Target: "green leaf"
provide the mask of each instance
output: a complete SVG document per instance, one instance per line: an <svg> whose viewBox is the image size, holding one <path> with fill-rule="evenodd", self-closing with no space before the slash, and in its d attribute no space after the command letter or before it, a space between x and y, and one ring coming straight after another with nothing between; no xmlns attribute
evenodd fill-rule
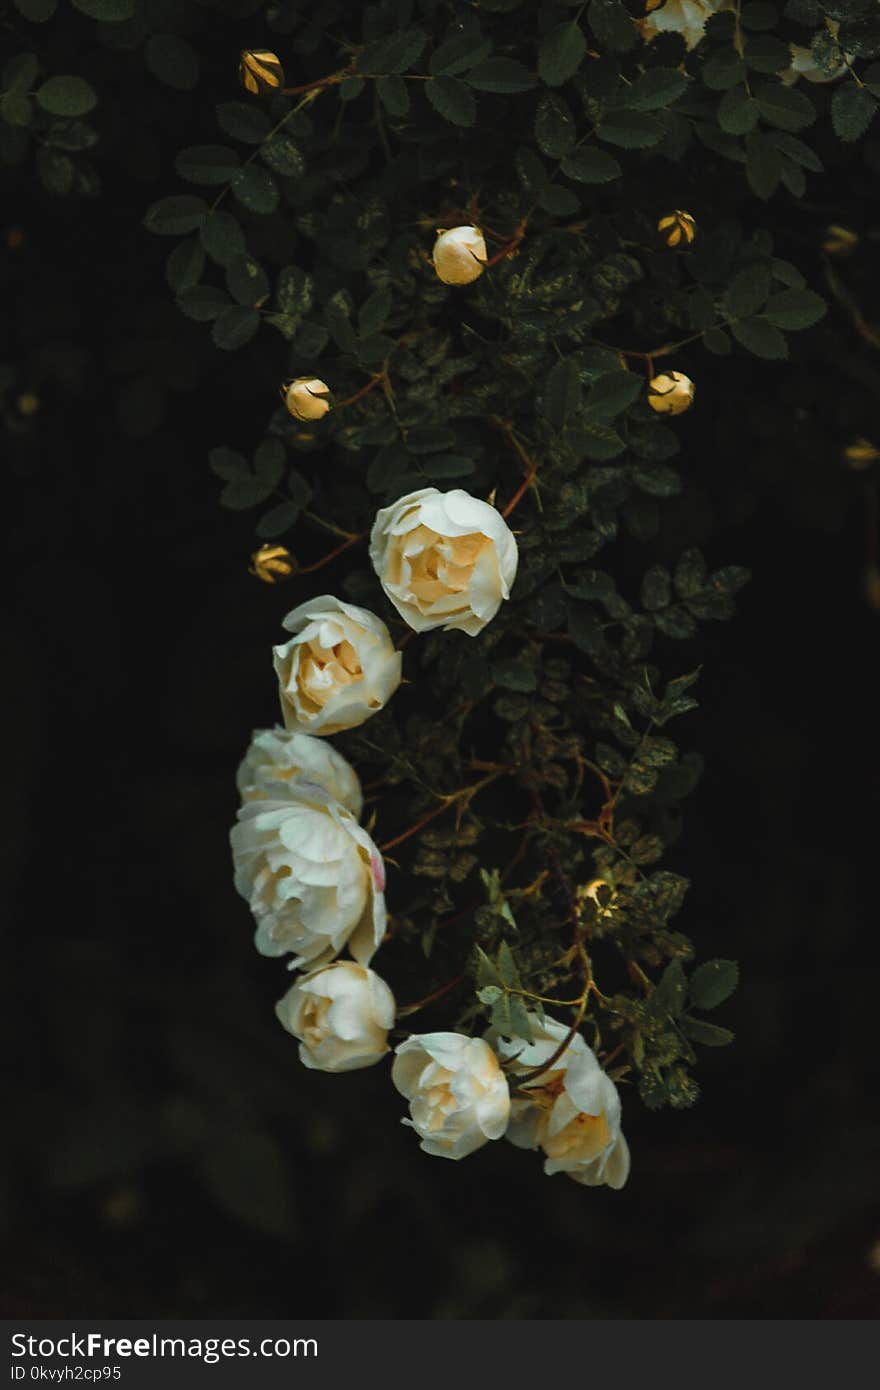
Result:
<svg viewBox="0 0 880 1390"><path fill-rule="evenodd" d="M510 989L517 989L522 987L522 981L511 950L507 942L503 940L498 950L497 961L498 975L504 985Z"/></svg>
<svg viewBox="0 0 880 1390"><path fill-rule="evenodd" d="M831 102L831 114L833 129L840 139L846 142L851 142L860 138L867 130L874 118L878 105L876 97L864 86L859 86L852 82L848 82L837 87Z"/></svg>
<svg viewBox="0 0 880 1390"><path fill-rule="evenodd" d="M188 317L197 322L207 322L214 319L232 304L226 292L213 286L205 285L198 285L179 294L177 301L178 308Z"/></svg>
<svg viewBox="0 0 880 1390"><path fill-rule="evenodd" d="M592 0L589 12L589 24L599 43L600 47L615 52L628 50L641 41L641 37L632 17L620 0Z"/></svg>
<svg viewBox="0 0 880 1390"><path fill-rule="evenodd" d="M432 55L429 64L430 75L444 75L456 76L488 58L492 48L492 42L478 34L469 31L464 33L455 33L441 43Z"/></svg>
<svg viewBox="0 0 880 1390"><path fill-rule="evenodd" d="M392 307L392 297L391 290L386 286L376 290L371 294L360 308L358 316L358 333L361 338L369 337L379 332L384 326Z"/></svg>
<svg viewBox="0 0 880 1390"><path fill-rule="evenodd" d="M537 689L537 676L533 667L521 661L513 660L502 660L494 663L492 670L492 676L496 685L505 689L524 693L528 693Z"/></svg>
<svg viewBox="0 0 880 1390"><path fill-rule="evenodd" d="M72 0L74 7L86 16L105 23L112 23L125 21L134 17L136 10L135 0ZM52 6L53 12L55 7L54 2Z"/></svg>
<svg viewBox="0 0 880 1390"><path fill-rule="evenodd" d="M219 125L224 132L243 143L254 145L259 144L269 135L271 124L269 118L260 107L252 104L233 101L219 104L214 108Z"/></svg>
<svg viewBox="0 0 880 1390"><path fill-rule="evenodd" d="M220 186L229 182L236 174L240 166L239 155L229 147L209 145L184 148L175 158L175 169L182 178L198 184Z"/></svg>
<svg viewBox="0 0 880 1390"><path fill-rule="evenodd" d="M770 291L771 275L769 264L757 263L739 271L724 294L723 305L726 317L733 319L748 317L758 312L766 302Z"/></svg>
<svg viewBox="0 0 880 1390"><path fill-rule="evenodd" d="M779 293L771 297L766 306L765 313L769 322L779 329L794 331L811 327L825 316L827 309L826 303L818 294L806 289L790 289Z"/></svg>
<svg viewBox="0 0 880 1390"><path fill-rule="evenodd" d="M298 503L291 501L283 501L274 506L260 518L255 529L257 537L264 540L273 539L289 531L298 519L302 509Z"/></svg>
<svg viewBox="0 0 880 1390"><path fill-rule="evenodd" d="M618 457L626 448L624 441L617 432L608 426L593 420L581 420L576 428L566 430L564 437L569 447L575 455L594 461L603 462Z"/></svg>
<svg viewBox="0 0 880 1390"><path fill-rule="evenodd" d="M366 81L364 77L356 75L344 78L339 85L338 89L339 97L342 102L347 102L352 101L359 97L366 87Z"/></svg>
<svg viewBox="0 0 880 1390"><path fill-rule="evenodd" d="M427 457L420 466L422 472L427 476L434 479L470 476L475 471L476 465L473 459L463 455L448 453L438 453Z"/></svg>
<svg viewBox="0 0 880 1390"><path fill-rule="evenodd" d="M314 302L315 286L311 275L297 266L287 266L282 269L278 277L275 300L278 311L283 314L303 318L311 309Z"/></svg>
<svg viewBox="0 0 880 1390"><path fill-rule="evenodd" d="M714 51L705 61L702 68L702 79L705 85L713 90L728 90L745 82L747 74L746 65L732 46Z"/></svg>
<svg viewBox="0 0 880 1390"><path fill-rule="evenodd" d="M545 93L539 101L535 121L535 135L539 149L550 158L558 159L570 152L576 140L576 128L574 118L568 105L561 97L554 93Z"/></svg>
<svg viewBox="0 0 880 1390"><path fill-rule="evenodd" d="M52 77L42 84L36 93L37 104L44 110L53 115L67 117L79 117L92 110L97 104L97 94L89 83L79 76L69 75Z"/></svg>
<svg viewBox="0 0 880 1390"><path fill-rule="evenodd" d="M39 179L46 191L55 196L67 196L71 191L75 182L76 168L72 160L66 155L45 147L38 150L36 166Z"/></svg>
<svg viewBox="0 0 880 1390"><path fill-rule="evenodd" d="M253 308L267 299L270 292L269 280L261 265L252 257L246 254L232 258L226 269L226 281L229 292L238 303Z"/></svg>
<svg viewBox="0 0 880 1390"><path fill-rule="evenodd" d="M657 67L647 71L633 83L628 92L629 104L636 109L651 110L669 107L688 89L689 81L687 74L676 68Z"/></svg>
<svg viewBox="0 0 880 1390"><path fill-rule="evenodd" d="M576 214L580 209L580 202L578 197L571 189L561 186L547 183L539 193L539 205L552 216L570 216Z"/></svg>
<svg viewBox="0 0 880 1390"><path fill-rule="evenodd" d="M392 116L399 118L406 116L410 109L410 98L405 78L395 74L391 74L379 78L376 85L377 93L380 101L387 112Z"/></svg>
<svg viewBox="0 0 880 1390"><path fill-rule="evenodd" d="M224 310L216 319L212 331L212 338L216 346L225 350L234 350L242 346L253 338L259 329L260 315L256 309L237 305Z"/></svg>
<svg viewBox="0 0 880 1390"><path fill-rule="evenodd" d="M779 360L787 358L788 354L787 344L782 333L764 318L756 317L737 321L731 325L732 335L741 346L760 358L770 360Z"/></svg>
<svg viewBox="0 0 880 1390"><path fill-rule="evenodd" d="M194 287L199 281L203 272L205 261L204 249L198 237L193 236L177 244L166 261L166 279L172 291L177 294Z"/></svg>
<svg viewBox="0 0 880 1390"><path fill-rule="evenodd" d="M809 171L819 173L823 172L824 167L820 158L802 141L793 135L779 131L774 131L769 137L772 142L783 155Z"/></svg>
<svg viewBox="0 0 880 1390"><path fill-rule="evenodd" d="M726 92L720 101L717 112L718 123L721 129L729 134L742 135L754 130L759 118L760 110L758 102L743 87L736 87Z"/></svg>
<svg viewBox="0 0 880 1390"><path fill-rule="evenodd" d="M248 465L243 455L224 446L220 446L210 451L209 456L209 466L216 475L225 481L229 481L244 476L249 476Z"/></svg>
<svg viewBox="0 0 880 1390"><path fill-rule="evenodd" d="M581 384L580 375L576 363L569 358L557 362L548 376L544 391L543 408L545 416L556 429L562 429L568 418L580 408L581 400Z"/></svg>
<svg viewBox="0 0 880 1390"><path fill-rule="evenodd" d="M210 213L202 225L200 231L201 240L205 250L214 262L225 267L236 257L245 253L246 243L243 229L235 217L224 211L218 210Z"/></svg>
<svg viewBox="0 0 880 1390"><path fill-rule="evenodd" d="M666 967L660 979L649 997L648 1003L651 1014L655 1016L668 1015L677 1019L682 1012L687 992L687 982L680 959L673 959Z"/></svg>
<svg viewBox="0 0 880 1390"><path fill-rule="evenodd" d="M769 198L777 188L782 172L782 158L774 143L767 137L756 132L746 138L746 172L749 185L755 195L763 199Z"/></svg>
<svg viewBox="0 0 880 1390"><path fill-rule="evenodd" d="M689 1040L705 1046L724 1046L729 1044L733 1041L735 1036L733 1032L726 1028L687 1016L681 1019L679 1025L683 1033Z"/></svg>
<svg viewBox="0 0 880 1390"><path fill-rule="evenodd" d="M778 82L763 84L756 93L760 114L765 121L784 130L795 132L812 124L816 118L816 109L809 97L794 87L790 87Z"/></svg>
<svg viewBox="0 0 880 1390"><path fill-rule="evenodd" d="M789 44L767 33L759 36L749 36L746 41L744 55L747 66L754 71L767 74L781 73L789 68L792 56Z"/></svg>
<svg viewBox="0 0 880 1390"><path fill-rule="evenodd" d="M205 221L208 211L208 206L204 199L190 195L178 195L160 199L149 208L144 219L144 226L150 231L159 235L182 235L199 229Z"/></svg>
<svg viewBox="0 0 880 1390"><path fill-rule="evenodd" d="M587 50L586 40L576 21L569 21L557 25L545 35L540 45L538 57L538 72L542 82L551 87L559 87L575 75L582 62Z"/></svg>
<svg viewBox="0 0 880 1390"><path fill-rule="evenodd" d="M594 148L579 148L566 155L562 162L562 171L568 177L578 182L589 184L599 184L609 182L619 177L622 171L619 162L605 151Z"/></svg>
<svg viewBox="0 0 880 1390"><path fill-rule="evenodd" d="M403 73L409 71L419 59L428 41L428 33L417 27L412 27L369 44L362 54L358 65L361 72L365 75L375 76L392 73Z"/></svg>
<svg viewBox="0 0 880 1390"><path fill-rule="evenodd" d="M305 161L298 145L289 135L277 134L264 143L260 151L260 158L275 173L286 178L301 178L305 171Z"/></svg>
<svg viewBox="0 0 880 1390"><path fill-rule="evenodd" d="M31 99L22 92L10 91L0 96L0 119L8 125L20 128L28 127L33 117L33 105Z"/></svg>
<svg viewBox="0 0 880 1390"><path fill-rule="evenodd" d="M440 116L456 126L469 127L474 124L476 116L476 101L470 89L459 79L445 76L439 76L425 83L425 88L427 99Z"/></svg>
<svg viewBox="0 0 880 1390"><path fill-rule="evenodd" d="M733 993L737 986L739 975L738 965L735 961L723 959L715 959L702 964L693 971L689 983L689 993L690 1001L694 1007L705 1010L713 1009L722 1003Z"/></svg>
<svg viewBox="0 0 880 1390"><path fill-rule="evenodd" d="M255 451L253 463L254 472L268 490L276 489L281 481L286 467L287 453L281 440L273 437L263 440Z"/></svg>
<svg viewBox="0 0 880 1390"><path fill-rule="evenodd" d="M252 212L263 215L269 215L277 209L279 198L278 189L274 179L268 171L252 164L241 168L231 182L230 187L239 201Z"/></svg>
<svg viewBox="0 0 880 1390"><path fill-rule="evenodd" d="M31 23L43 23L49 20L54 14L57 8L58 0L15 0L16 7L21 15ZM128 12L122 18L129 18L133 12L133 6L134 0L118 0L118 3L127 6ZM83 8L77 0L72 1L77 8ZM107 4L112 4L114 0L105 0ZM101 0L92 0L93 3L101 3ZM85 0L86 4L91 0Z"/></svg>
<svg viewBox="0 0 880 1390"><path fill-rule="evenodd" d="M622 108L606 110L596 132L599 138L619 147L631 149L642 149L655 145L663 139L665 132L663 126L650 114Z"/></svg>
<svg viewBox="0 0 880 1390"><path fill-rule="evenodd" d="M512 58L498 56L478 64L469 71L466 79L470 86L482 91L504 94L518 93L529 90L535 85L536 79L520 61Z"/></svg>
<svg viewBox="0 0 880 1390"><path fill-rule="evenodd" d="M603 421L611 421L621 414L642 395L645 381L634 373L626 370L617 370L601 376L591 387L586 402L586 409L589 414Z"/></svg>
<svg viewBox="0 0 880 1390"><path fill-rule="evenodd" d="M174 34L154 34L148 40L144 52L146 67L163 84L180 91L190 91L197 85L199 77L199 58L194 48L185 40Z"/></svg>

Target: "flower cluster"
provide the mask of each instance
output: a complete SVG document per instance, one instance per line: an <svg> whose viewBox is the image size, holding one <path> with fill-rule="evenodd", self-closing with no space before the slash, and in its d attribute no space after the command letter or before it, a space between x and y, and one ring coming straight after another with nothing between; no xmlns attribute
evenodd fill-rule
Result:
<svg viewBox="0 0 880 1390"><path fill-rule="evenodd" d="M327 1072L351 1071L378 1063L388 1052L398 1009L390 986L370 965L386 934L385 869L380 850L360 821L364 799L356 772L325 736L361 725L389 701L402 681L402 655L384 622L376 614L327 594L299 605L282 622L291 639L272 649L284 727L255 732L236 778L242 804L231 838L236 885L256 920L255 947L264 956L291 956L290 967L302 972L275 1007L282 1026L297 1040L303 1066ZM458 1160L506 1134L515 1145L543 1149L546 1173L565 1172L580 1183L621 1187L629 1170L617 1092L580 1034L546 1017L532 1016L534 1042L524 1050L491 1032L482 1038L449 1031L407 1036L396 1046L391 1080L409 1104L410 1119L426 1153ZM477 635L510 595L517 568L517 544L502 515L490 504L457 489L444 493L429 487L403 497L377 513L370 538L370 558L386 596L414 633L440 627ZM323 384L307 378L307 400Z"/></svg>

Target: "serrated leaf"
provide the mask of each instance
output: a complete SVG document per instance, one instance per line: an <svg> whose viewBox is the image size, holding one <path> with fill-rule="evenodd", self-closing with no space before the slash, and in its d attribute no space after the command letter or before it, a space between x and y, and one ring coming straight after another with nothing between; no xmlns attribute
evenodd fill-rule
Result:
<svg viewBox="0 0 880 1390"><path fill-rule="evenodd" d="M223 311L215 320L212 331L213 342L219 348L226 350L234 350L242 346L253 338L259 329L260 317L258 310L244 306L236 305Z"/></svg>
<svg viewBox="0 0 880 1390"><path fill-rule="evenodd" d="M367 299L361 307L358 314L358 333L363 338L368 337L380 331L384 326L392 307L392 295L390 289L386 286L375 290Z"/></svg>
<svg viewBox="0 0 880 1390"><path fill-rule="evenodd" d="M658 144L663 138L665 133L664 128L656 118L648 113L630 110L626 108L606 109L596 132L599 138L621 148L634 149L643 149Z"/></svg>
<svg viewBox="0 0 880 1390"><path fill-rule="evenodd" d="M476 116L476 102L472 92L459 78L439 76L425 83L425 91L428 100L438 114L451 123L460 127L469 127L474 124Z"/></svg>
<svg viewBox="0 0 880 1390"><path fill-rule="evenodd" d="M527 91L534 87L536 79L519 60L507 57L497 56L480 63L469 70L466 79L469 85L481 91L502 94L509 94Z"/></svg>
<svg viewBox="0 0 880 1390"><path fill-rule="evenodd" d="M523 693L529 693L537 689L537 676L533 667L522 661L512 660L501 660L495 662L492 668L492 674L495 684L501 688Z"/></svg>
<svg viewBox="0 0 880 1390"><path fill-rule="evenodd" d="M279 200L278 189L272 174L252 163L241 168L230 183L230 188L242 205L257 214L266 215L273 213L277 208Z"/></svg>
<svg viewBox="0 0 880 1390"><path fill-rule="evenodd" d="M246 245L244 232L238 220L231 214L221 210L210 212L200 229L201 242L207 254L216 263L225 267L236 257L245 254Z"/></svg>
<svg viewBox="0 0 880 1390"><path fill-rule="evenodd" d="M301 506L292 501L283 501L274 506L260 518L255 529L257 535L260 539L269 540L278 537L291 529L295 524L301 512Z"/></svg>
<svg viewBox="0 0 880 1390"><path fill-rule="evenodd" d="M600 184L612 181L620 176L622 172L619 162L605 151L594 148L579 148L566 155L562 162L562 171L568 177L578 182L589 184Z"/></svg>
<svg viewBox="0 0 880 1390"><path fill-rule="evenodd" d="M753 133L746 138L746 172L749 185L753 192L762 199L768 199L777 188L782 174L782 158L776 146L769 138L758 133Z"/></svg>
<svg viewBox="0 0 880 1390"><path fill-rule="evenodd" d="M795 132L812 124L816 118L816 109L809 97L794 87L787 86L778 82L764 84L756 93L760 114L765 121L783 130Z"/></svg>
<svg viewBox="0 0 880 1390"><path fill-rule="evenodd" d="M836 88L831 103L831 114L833 129L840 139L846 142L852 142L863 136L874 119L878 106L877 99L864 85L860 86L853 82L848 82Z"/></svg>
<svg viewBox="0 0 880 1390"><path fill-rule="evenodd" d="M199 58L197 52L186 40L175 34L152 34L147 41L144 52L145 66L159 81L177 90L190 91L197 85L199 77Z"/></svg>
<svg viewBox="0 0 880 1390"><path fill-rule="evenodd" d="M723 303L725 315L732 319L748 317L758 312L765 304L770 293L771 274L769 265L762 263L755 263L738 272L724 294Z"/></svg>
<svg viewBox="0 0 880 1390"><path fill-rule="evenodd" d="M286 178L297 179L302 177L305 171L305 161L298 144L288 135L279 132L264 142L260 150L260 158L274 173Z"/></svg>
<svg viewBox="0 0 880 1390"><path fill-rule="evenodd" d="M643 379L632 372L625 370L616 370L600 377L590 388L586 402L586 412L602 421L612 421L627 409L642 395L644 388Z"/></svg>
<svg viewBox="0 0 880 1390"><path fill-rule="evenodd" d="M244 255L233 258L226 269L226 282L230 295L241 305L254 307L266 299L270 291L269 281L265 271L252 256Z"/></svg>
<svg viewBox="0 0 880 1390"><path fill-rule="evenodd" d="M659 67L651 69L644 73L633 83L628 92L629 102L632 107L642 110L653 110L669 107L687 90L689 79L687 74L676 68Z"/></svg>
<svg viewBox="0 0 880 1390"><path fill-rule="evenodd" d="M562 429L569 417L580 408L582 392L580 376L576 363L571 358L558 361L548 376L544 391L543 408L545 416L556 429Z"/></svg>
<svg viewBox="0 0 880 1390"><path fill-rule="evenodd" d="M669 962L656 986L649 997L649 1008L653 1016L668 1015L677 1019L682 1012L687 992L687 982L681 962L676 958Z"/></svg>
<svg viewBox="0 0 880 1390"><path fill-rule="evenodd" d="M198 285L179 294L176 302L180 310L189 318L198 322L208 322L218 317L220 313L231 306L231 300L226 292L213 286L205 285Z"/></svg>
<svg viewBox="0 0 880 1390"><path fill-rule="evenodd" d="M576 127L571 109L562 97L555 93L546 93L539 99L535 121L535 134L538 147L544 154L553 159L559 159L572 150L576 137Z"/></svg>
<svg viewBox="0 0 880 1390"><path fill-rule="evenodd" d="M82 13L89 17L104 23L113 23L125 21L131 19L135 13L135 0L72 0L74 7ZM52 4L49 13L53 13L56 5Z"/></svg>
<svg viewBox="0 0 880 1390"><path fill-rule="evenodd" d="M759 118L760 110L757 100L748 93L745 88L737 87L726 92L719 103L717 111L717 119L721 130L729 134L740 135L746 134L754 130Z"/></svg>
<svg viewBox="0 0 880 1390"><path fill-rule="evenodd" d="M819 295L807 289L790 289L772 296L766 304L765 313L769 322L779 329L794 331L809 328L822 319L827 311L827 305Z"/></svg>
<svg viewBox="0 0 880 1390"><path fill-rule="evenodd" d="M782 360L788 357L788 348L783 334L763 317L756 317L737 321L730 326L730 331L738 343L756 356L766 360Z"/></svg>
<svg viewBox="0 0 880 1390"><path fill-rule="evenodd" d="M182 235L197 230L203 223L208 211L208 205L203 199L188 195L180 195L160 199L148 209L144 219L144 226L150 231L160 235Z"/></svg>
<svg viewBox="0 0 880 1390"><path fill-rule="evenodd" d="M545 35L541 42L538 57L538 72L542 82L551 87L559 87L575 75L582 62L587 50L586 39L575 20L558 24Z"/></svg>
<svg viewBox="0 0 880 1390"><path fill-rule="evenodd" d="M220 186L226 184L235 176L240 166L239 156L234 150L225 146L208 145L184 148L175 158L175 169L180 176L190 182L211 186Z"/></svg>
<svg viewBox="0 0 880 1390"><path fill-rule="evenodd" d="M260 144L269 134L272 127L270 119L261 108L250 103L233 101L218 104L214 109L219 125L224 132L243 143L254 145Z"/></svg>
<svg viewBox="0 0 880 1390"><path fill-rule="evenodd" d="M37 104L50 114L62 117L79 117L90 111L96 106L98 98L94 88L83 78L73 75L49 77L36 91Z"/></svg>
<svg viewBox="0 0 880 1390"><path fill-rule="evenodd" d="M373 42L364 51L360 58L359 67L364 75L375 76L407 72L416 64L428 42L428 35L423 29L414 26Z"/></svg>
<svg viewBox="0 0 880 1390"><path fill-rule="evenodd" d="M736 989L739 977L739 970L736 961L721 959L715 959L702 964L693 971L689 983L689 993L691 1004L699 1009L710 1010L724 1002Z"/></svg>
<svg viewBox="0 0 880 1390"><path fill-rule="evenodd" d="M735 1034L730 1030L723 1027L687 1016L681 1019L679 1025L683 1033L690 1041L706 1046L724 1046L729 1044L734 1040Z"/></svg>
<svg viewBox="0 0 880 1390"><path fill-rule="evenodd" d="M205 265L205 253L198 236L192 236L175 247L168 258L166 265L166 280L172 291L177 294L194 287L200 280Z"/></svg>
<svg viewBox="0 0 880 1390"><path fill-rule="evenodd" d="M401 118L407 115L410 109L410 97L406 82L402 76L395 74L389 74L378 79L376 86L377 94L382 105L391 116Z"/></svg>
<svg viewBox="0 0 880 1390"><path fill-rule="evenodd" d="M434 75L445 75L456 76L488 58L492 49L492 41L472 32L453 34L441 43L431 56L429 63L429 74Z"/></svg>

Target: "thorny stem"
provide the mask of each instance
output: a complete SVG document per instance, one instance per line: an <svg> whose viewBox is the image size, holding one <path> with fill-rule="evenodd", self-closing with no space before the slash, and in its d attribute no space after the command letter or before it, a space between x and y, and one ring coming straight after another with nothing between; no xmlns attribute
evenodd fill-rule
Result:
<svg viewBox="0 0 880 1390"><path fill-rule="evenodd" d="M441 804L425 814L405 831L379 847L381 852L384 853L409 839L431 821L463 800L466 807L472 798L483 788L507 773L508 768L500 768L493 771L478 782L453 793L440 795Z"/></svg>
<svg viewBox="0 0 880 1390"><path fill-rule="evenodd" d="M502 511L502 515L505 519L511 514L534 481L537 471L537 467L516 436L511 422L500 417L493 417L493 423L501 430L518 456L525 471L525 475L521 484Z"/></svg>
<svg viewBox="0 0 880 1390"><path fill-rule="evenodd" d="M415 1003L398 1009L396 1015L397 1020L406 1017L416 1012L441 997L454 988L465 978L465 972L462 972L453 979Z"/></svg>
<svg viewBox="0 0 880 1390"><path fill-rule="evenodd" d="M355 403L371 391L378 385L384 382L386 378L387 373L383 370L382 372L374 374L370 381L352 395L337 403L337 409L349 406Z"/></svg>

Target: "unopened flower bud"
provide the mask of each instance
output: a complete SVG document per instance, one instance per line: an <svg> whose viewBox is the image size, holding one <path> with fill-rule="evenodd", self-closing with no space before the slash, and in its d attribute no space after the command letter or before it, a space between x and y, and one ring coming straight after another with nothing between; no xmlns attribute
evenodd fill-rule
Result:
<svg viewBox="0 0 880 1390"><path fill-rule="evenodd" d="M671 213L663 217L658 221L657 230L663 234L667 245L673 249L683 244L688 246L694 241L696 233L696 224L694 219L688 212L676 209Z"/></svg>
<svg viewBox="0 0 880 1390"><path fill-rule="evenodd" d="M850 468L857 471L861 471L880 459L880 450L868 439L860 437L844 449L844 459Z"/></svg>
<svg viewBox="0 0 880 1390"><path fill-rule="evenodd" d="M240 80L246 91L253 95L261 95L280 90L285 85L285 75L281 64L276 54L267 50L242 50L239 69Z"/></svg>
<svg viewBox="0 0 880 1390"><path fill-rule="evenodd" d="M850 256L859 244L859 235L847 227L836 224L831 224L825 229L824 238L821 244L821 249L828 255L838 257Z"/></svg>
<svg viewBox="0 0 880 1390"><path fill-rule="evenodd" d="M308 376L301 376L282 386L282 392L286 407L293 418L304 421L319 419L330 411L330 387L320 379Z"/></svg>
<svg viewBox="0 0 880 1390"><path fill-rule="evenodd" d="M487 258L487 252L484 238L479 228L472 226L462 226L451 229L439 231L433 250L432 263L439 279L447 284L458 285L471 283L482 274Z"/></svg>
<svg viewBox="0 0 880 1390"><path fill-rule="evenodd" d="M251 558L250 574L267 583L275 583L277 579L289 577L293 573L296 566L293 556L284 546L266 543L254 552Z"/></svg>
<svg viewBox="0 0 880 1390"><path fill-rule="evenodd" d="M648 391L648 403L656 412L677 415L689 409L695 397L695 384L684 374L676 370L658 375L649 382Z"/></svg>

